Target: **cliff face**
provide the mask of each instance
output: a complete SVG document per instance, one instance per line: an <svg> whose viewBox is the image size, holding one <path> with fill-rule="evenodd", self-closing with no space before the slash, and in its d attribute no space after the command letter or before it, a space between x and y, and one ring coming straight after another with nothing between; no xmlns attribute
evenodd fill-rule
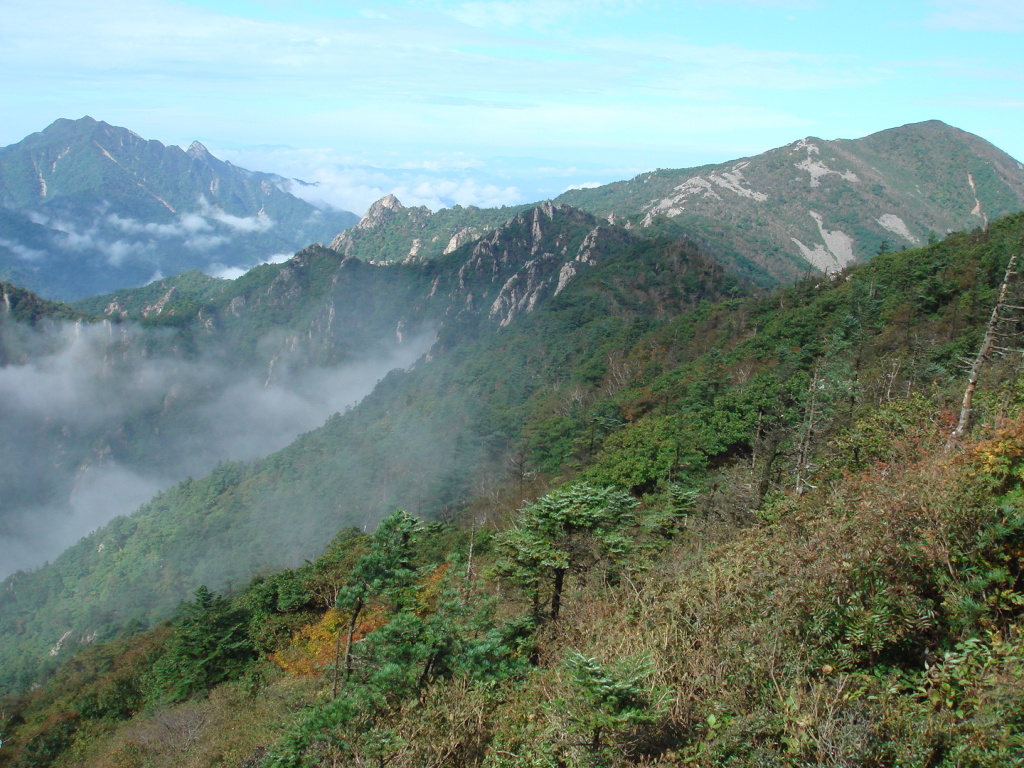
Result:
<svg viewBox="0 0 1024 768"><path fill-rule="evenodd" d="M486 301L487 317L505 328L517 317L530 312L543 300L559 293L581 271L597 263L601 255L616 247L623 247L633 240L624 230L599 224L595 218L569 206L548 201L529 211L519 214L488 236L477 240L457 273L457 291L462 293L466 301L474 301L473 290L481 294L477 302Z"/></svg>

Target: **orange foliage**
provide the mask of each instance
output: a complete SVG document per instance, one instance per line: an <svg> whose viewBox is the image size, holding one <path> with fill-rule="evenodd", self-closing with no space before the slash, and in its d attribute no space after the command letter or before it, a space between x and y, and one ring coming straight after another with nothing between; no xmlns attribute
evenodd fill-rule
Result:
<svg viewBox="0 0 1024 768"><path fill-rule="evenodd" d="M302 677L310 677L320 675L323 669L334 663L336 639L339 633L344 631L343 616L334 609L329 609L317 622L303 626L292 638L288 646L280 651L270 654L269 658L290 675Z"/></svg>
<svg viewBox="0 0 1024 768"><path fill-rule="evenodd" d="M442 584L449 567L449 563L443 563L435 568L432 572L422 578L419 582L421 588L417 596L417 601L419 605L419 612L421 616L434 611L440 596Z"/></svg>
<svg viewBox="0 0 1024 768"><path fill-rule="evenodd" d="M974 449L974 456L980 465L980 472L1004 481L1013 477L1024 478L1024 419L1018 419L1011 422L997 432L996 436L992 439L979 442Z"/></svg>
<svg viewBox="0 0 1024 768"><path fill-rule="evenodd" d="M348 628L349 616L331 608L318 621L304 626L294 634L288 646L268 657L290 675L298 677L317 677L334 664L340 643L343 644ZM354 643L386 623L385 612L378 607L372 607L363 611L362 618L357 625L353 637Z"/></svg>

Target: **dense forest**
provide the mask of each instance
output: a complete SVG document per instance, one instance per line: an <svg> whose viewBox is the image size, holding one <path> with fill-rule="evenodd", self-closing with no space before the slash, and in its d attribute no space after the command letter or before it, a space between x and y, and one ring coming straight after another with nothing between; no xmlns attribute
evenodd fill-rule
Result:
<svg viewBox="0 0 1024 768"><path fill-rule="evenodd" d="M272 496L275 478L307 477L294 493L386 495L409 483L430 484L423 510L394 510L372 534L323 519L306 531L322 555L223 589L198 586L170 619L151 625L139 616L118 635L96 640L2 704L0 766L491 766L1018 766L1024 754L1024 501L1024 411L1019 382L1023 328L1004 323L999 352L981 365L969 432L952 440L968 376L1011 256L1024 246L1024 214L917 249L885 253L833 276L812 275L786 288L762 293L727 275L685 241L655 239L623 249L501 334L476 334L479 317L444 327L437 363L387 377L367 401L262 464L227 465L154 501L150 512L120 521L122 528L172 521L187 528L153 532L167 559L191 555L177 543L231 527L229 515L269 493L277 510L288 509L289 496ZM357 435L399 461L388 487L339 487L346 474L327 460L334 446ZM67 562L46 576L63 584L23 583L72 595L76 574ZM82 553L112 545L117 531L86 540ZM437 427L417 435L413 412ZM18 600L16 579L0 599ZM427 459L445 464L439 472L421 469ZM141 550L135 568L155 567ZM268 513L266 537L279 535Z"/></svg>

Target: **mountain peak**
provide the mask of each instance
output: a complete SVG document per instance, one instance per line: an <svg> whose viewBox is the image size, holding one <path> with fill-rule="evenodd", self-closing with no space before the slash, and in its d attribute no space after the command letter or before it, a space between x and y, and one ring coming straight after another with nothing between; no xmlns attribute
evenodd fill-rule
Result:
<svg viewBox="0 0 1024 768"><path fill-rule="evenodd" d="M357 224L357 228L362 229L368 229L378 227L389 219L395 214L405 209L404 207L394 194L389 193L371 205L367 212Z"/></svg>
<svg viewBox="0 0 1024 768"><path fill-rule="evenodd" d="M48 137L59 136L64 135L70 132L76 134L82 133L93 129L101 123L90 116L86 115L79 119L59 118L55 120L42 131L41 135Z"/></svg>
<svg viewBox="0 0 1024 768"><path fill-rule="evenodd" d="M190 157L197 159L205 159L211 156L208 150L203 144L198 141L193 141L185 152Z"/></svg>

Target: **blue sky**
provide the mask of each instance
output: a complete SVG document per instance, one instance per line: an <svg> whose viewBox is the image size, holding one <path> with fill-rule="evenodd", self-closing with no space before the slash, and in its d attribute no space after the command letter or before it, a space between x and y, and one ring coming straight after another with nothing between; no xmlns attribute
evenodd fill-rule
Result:
<svg viewBox="0 0 1024 768"><path fill-rule="evenodd" d="M378 196L393 191L407 204L514 204L555 196L570 186L609 182L657 167L685 167L750 155L810 135L826 138L854 138L893 126L935 118L980 135L1019 159L1024 159L1024 12L1022 0L910 0L903 2L800 0L661 1L657 0L414 0L372 3L347 0L100 0L6 0L1 34L0 146L13 143L60 117L93 116L171 145L200 140L218 156L246 167L320 182L321 198L360 213Z"/></svg>

